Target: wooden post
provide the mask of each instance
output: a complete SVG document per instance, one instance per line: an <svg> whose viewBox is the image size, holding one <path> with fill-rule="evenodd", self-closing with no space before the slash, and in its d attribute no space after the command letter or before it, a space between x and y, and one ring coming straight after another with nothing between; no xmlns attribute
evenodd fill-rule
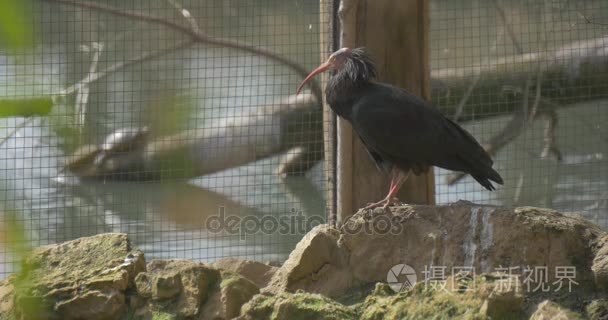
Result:
<svg viewBox="0 0 608 320"><path fill-rule="evenodd" d="M336 139L335 134L336 117L327 104L325 96L323 93L323 120L324 160L327 186L326 197L326 210L328 223L334 226L337 224L336 203L336 187L335 176L336 172L335 163L335 155L336 151L335 144ZM335 24L333 8L335 0L320 0L320 50L321 54L319 62L321 62L327 59L328 54L333 51L334 38L333 33ZM322 89L326 87L328 76L325 72L321 78Z"/></svg>
<svg viewBox="0 0 608 320"><path fill-rule="evenodd" d="M339 7L340 27L340 42L342 47L366 47L376 64L379 74L379 80L405 88L413 93L429 99L428 30L428 0L342 0ZM370 202L382 199L388 192L389 180L378 172L362 144L348 123L338 118L337 129L337 202L338 220L342 221L354 213L357 209ZM428 174L416 177L412 174L399 193L399 198L406 203L425 204L434 204L434 176L431 168Z"/></svg>

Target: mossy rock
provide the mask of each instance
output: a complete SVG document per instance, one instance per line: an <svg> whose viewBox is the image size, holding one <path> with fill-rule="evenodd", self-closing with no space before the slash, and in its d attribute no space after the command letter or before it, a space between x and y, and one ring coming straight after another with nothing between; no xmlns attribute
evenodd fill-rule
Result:
<svg viewBox="0 0 608 320"><path fill-rule="evenodd" d="M237 319L248 320L268 319L277 320L305 320L309 319L328 320L339 320L358 319L358 315L354 309L343 305L331 299L321 295L302 292L297 293L261 294L255 296L242 308L242 315Z"/></svg>
<svg viewBox="0 0 608 320"><path fill-rule="evenodd" d="M529 320L581 320L583 319L582 315L563 307L558 304L550 300L546 300L538 304L534 312L530 317Z"/></svg>
<svg viewBox="0 0 608 320"><path fill-rule="evenodd" d="M202 319L232 319L239 316L241 308L244 304L251 300L253 296L259 293L259 288L251 281L233 272L221 271L221 280L218 285L214 288L208 300L201 311Z"/></svg>
<svg viewBox="0 0 608 320"><path fill-rule="evenodd" d="M220 271L192 261L175 259L177 260L154 260L147 264L147 271L137 275L135 282L138 296L146 300L144 307L158 314L172 314L182 317L192 317L198 315L202 307L208 299L211 291L217 284L220 277Z"/></svg>
<svg viewBox="0 0 608 320"><path fill-rule="evenodd" d="M594 300L586 306L586 310L587 318L593 320L599 320L608 319L608 299L598 299Z"/></svg>
<svg viewBox="0 0 608 320"><path fill-rule="evenodd" d="M516 290L517 277L494 274L471 277L448 278L447 282L434 285L418 284L408 291L396 293L387 284L378 283L373 291L363 302L348 307L324 296L302 292L290 293L285 292L277 295L265 294L257 295L242 308L243 314L239 319L245 320L262 319L282 320L287 319L355 319L372 320L395 319L448 319L452 318L465 319L523 319L523 294Z"/></svg>
<svg viewBox="0 0 608 320"><path fill-rule="evenodd" d="M465 319L512 319L521 317L521 308L523 301L523 295L516 290L516 278L507 276L489 275L482 275L475 277L468 276L450 277L444 282L436 283L419 283L410 290L393 295L388 294L390 287L384 284L378 284L375 291L358 307L361 315L360 319L370 320L391 319L448 319L452 318Z"/></svg>
<svg viewBox="0 0 608 320"><path fill-rule="evenodd" d="M107 233L34 249L25 260L22 266L22 272L11 280L14 287L15 315L16 319L106 319L117 318L126 311L125 293L131 286L135 275L145 269L143 253L132 248L126 234Z"/></svg>

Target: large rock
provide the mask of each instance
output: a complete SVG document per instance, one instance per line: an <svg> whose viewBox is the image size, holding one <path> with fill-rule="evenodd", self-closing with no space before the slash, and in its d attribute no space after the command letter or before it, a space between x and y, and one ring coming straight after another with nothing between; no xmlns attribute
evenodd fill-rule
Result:
<svg viewBox="0 0 608 320"><path fill-rule="evenodd" d="M257 262L232 259L222 260L210 266L186 260L154 260L146 266L142 254L130 246L125 234L105 234L36 249L24 262L22 272L0 282L0 319L232 319L395 319L452 318L487 319L582 319L582 309L589 319L606 319L608 314L608 235L590 223L549 210L530 208L505 209L460 202L450 206L406 206L357 213L339 229L320 225L305 236L282 266L277 269ZM529 281L522 272L523 267L540 267L549 272L544 281L550 290L529 291ZM560 292L556 291L557 269L567 266L574 282L571 293L566 282ZM395 293L393 289L401 290L404 283L408 289ZM539 283L532 282L532 288L539 289Z"/></svg>
<svg viewBox="0 0 608 320"><path fill-rule="evenodd" d="M214 292L209 299L201 313L201 319L217 320L222 319L232 319L239 316L241 308L247 302L254 296L259 293L259 288L252 282L235 273L225 271L220 274L222 278L218 288Z"/></svg>
<svg viewBox="0 0 608 320"><path fill-rule="evenodd" d="M233 258L225 258L214 262L211 266L215 268L232 272L237 273L256 284L260 288L266 287L268 283L279 267L277 267L251 260L244 260Z"/></svg>
<svg viewBox="0 0 608 320"><path fill-rule="evenodd" d="M374 291L361 302L348 306L321 295L298 291L294 293L284 292L276 294L264 293L256 296L244 306L239 320L282 319L318 319L333 320L352 319L371 320L394 319L525 319L522 308L523 296L514 283L518 281L517 277L499 274L487 274L474 278L470 277L454 279L450 279L446 282L434 284L417 283L411 290L396 293L386 284L378 283ZM449 285L458 282L457 286Z"/></svg>
<svg viewBox="0 0 608 320"><path fill-rule="evenodd" d="M140 318L145 319L161 314L182 319L211 319L215 320L226 319L231 319L239 315L241 307L260 291L255 284L235 273L227 271L222 271L188 260L153 260L147 266L147 272L140 273L135 280L138 297L144 301L135 308L134 315Z"/></svg>
<svg viewBox="0 0 608 320"><path fill-rule="evenodd" d="M593 261L592 270L596 283L600 289L604 291L608 291L608 234L599 241L597 253Z"/></svg>
<svg viewBox="0 0 608 320"><path fill-rule="evenodd" d="M281 292L283 293L271 294L267 293L257 295L243 307L241 316L236 319L241 320L260 320L264 319L283 320L305 319L328 320L340 320L359 319L356 310L343 305L322 295L306 293L304 292L291 293Z"/></svg>
<svg viewBox="0 0 608 320"><path fill-rule="evenodd" d="M418 279L424 279L424 272L428 266L443 266L447 271L464 267L471 268L478 274L512 268L513 272L522 274L524 268L547 267L548 281L554 283L557 269L565 266L575 270L576 288L595 289L597 279L603 281L606 268L601 257L595 257L599 241L606 233L598 227L581 219L563 215L551 210L527 207L510 209L460 202L449 206L400 206L387 210L361 211L353 216L338 230L325 226L319 226L313 230L299 243L286 262L276 273L267 291L273 292L302 290L337 297L362 284L387 281L387 274L396 265L407 264L415 270ZM592 268L594 257L596 261L593 273Z"/></svg>
<svg viewBox="0 0 608 320"><path fill-rule="evenodd" d="M448 271L453 267L469 266L474 268L477 273L492 272L504 267L521 268L525 267L546 266L550 272L549 280L555 280L555 267L572 266L578 269L576 280L582 285L591 285L593 281L591 267L594 256L594 244L605 233L596 226L583 220L566 216L551 210L526 207L513 209L485 206L478 206L468 203L461 202L448 206L404 206L396 208L391 212L376 209L370 216L360 211L342 229L341 243L350 251L349 261L354 277L362 281L385 281L387 271L396 264L404 263L413 267L421 278L425 266L446 266ZM379 225L383 222L389 222L393 232L379 232L380 227L373 228L374 224ZM373 232L358 231L367 227Z"/></svg>
<svg viewBox="0 0 608 320"><path fill-rule="evenodd" d="M127 307L125 293L132 284L135 276L145 269L144 257L140 251L133 249L125 234L109 233L86 238L82 238L56 245L45 246L34 250L24 262L22 272L10 282L18 289L13 296L16 319L114 319L123 314Z"/></svg>
<svg viewBox="0 0 608 320"><path fill-rule="evenodd" d="M0 320L31 319L101 319L212 319L216 320L231 319L238 316L243 305L259 292L259 288L252 282L234 272L219 270L190 260L154 260L146 265L142 253L132 248L125 234L103 234L91 237L82 238L64 243L35 249L25 260L22 272L0 282Z"/></svg>
<svg viewBox="0 0 608 320"><path fill-rule="evenodd" d="M180 317L192 317L199 314L200 309L207 299L210 288L214 286L221 276L218 270L210 268L202 264L187 260L154 260L147 264L147 272L143 272L137 275L135 280L138 296L149 300L147 306L153 311L161 311L174 314Z"/></svg>
<svg viewBox="0 0 608 320"><path fill-rule="evenodd" d="M300 288L308 292L321 293L328 296L335 296L343 294L347 288L353 287L354 281L353 275L348 263L349 252L339 244L340 231L325 225L320 225L311 230L297 245L281 268L277 271L265 291L277 293L285 291L294 292Z"/></svg>
<svg viewBox="0 0 608 320"><path fill-rule="evenodd" d="M360 314L360 319L374 320L380 319L520 319L523 314L522 310L523 296L516 285L518 280L515 276L494 273L481 275L476 278L458 275L448 278L445 282L429 283L418 283L412 289L395 294L386 284L378 284L373 293L366 298L364 302L356 307Z"/></svg>

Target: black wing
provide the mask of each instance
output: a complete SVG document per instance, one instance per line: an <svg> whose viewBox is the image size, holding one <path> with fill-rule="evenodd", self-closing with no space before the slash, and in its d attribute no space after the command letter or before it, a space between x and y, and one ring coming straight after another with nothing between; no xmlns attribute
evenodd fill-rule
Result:
<svg viewBox="0 0 608 320"><path fill-rule="evenodd" d="M374 154L400 168L406 170L421 168L432 165L451 170L469 173L481 184L489 190L495 189L488 180L502 184L502 179L498 173L492 169L492 159L472 136L458 125L442 115L437 108L427 103L420 98L402 89L379 83L374 83L353 106L351 120L353 126L369 150L370 154Z"/></svg>

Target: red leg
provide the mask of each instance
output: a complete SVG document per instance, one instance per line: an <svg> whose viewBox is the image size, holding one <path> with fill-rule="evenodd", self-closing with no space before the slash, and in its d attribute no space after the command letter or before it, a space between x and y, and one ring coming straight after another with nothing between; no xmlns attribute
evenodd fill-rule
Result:
<svg viewBox="0 0 608 320"><path fill-rule="evenodd" d="M406 181L409 175L409 170L406 174L402 171L397 169L393 169L391 173L391 181L388 194L384 199L375 203L370 204L364 208L365 210L369 209L373 209L382 206L383 208L387 208L392 204L397 203L400 201L395 197L404 182Z"/></svg>

